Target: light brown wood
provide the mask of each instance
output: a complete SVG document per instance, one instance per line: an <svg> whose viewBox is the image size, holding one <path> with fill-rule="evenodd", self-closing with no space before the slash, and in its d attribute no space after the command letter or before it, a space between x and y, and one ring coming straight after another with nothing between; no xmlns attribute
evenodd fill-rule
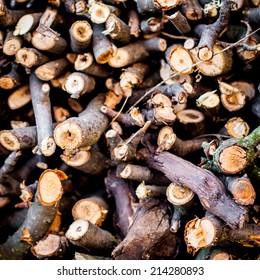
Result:
<svg viewBox="0 0 260 280"><path fill-rule="evenodd" d="M39 23L42 13L33 13L31 14L27 14L21 17L17 23L15 27L15 29L13 33L14 36L24 35L29 32L35 29Z"/></svg>
<svg viewBox="0 0 260 280"><path fill-rule="evenodd" d="M25 67L30 68L34 66L39 66L49 61L50 59L49 57L43 54L36 49L32 48L22 48L18 50L15 55L16 57L16 61Z"/></svg>
<svg viewBox="0 0 260 280"><path fill-rule="evenodd" d="M63 189L62 186L61 181L66 179L67 177L65 173L59 170L52 170L48 169L43 172L40 177L38 183L38 187L39 199L42 204L42 205L51 206L56 204L60 199L63 193Z"/></svg>
<svg viewBox="0 0 260 280"><path fill-rule="evenodd" d="M93 32L93 31L90 24L89 25L88 21L82 20L78 20L73 23L69 31L71 40L70 44L72 51L76 53L80 53L86 50L86 49L89 45L90 44Z"/></svg>
<svg viewBox="0 0 260 280"><path fill-rule="evenodd" d="M201 95L196 101L196 105L204 111L206 115L210 117L214 120L217 120L220 107L220 99L216 91L210 91L212 92L207 92Z"/></svg>
<svg viewBox="0 0 260 280"><path fill-rule="evenodd" d="M13 31L9 31L6 36L4 42L3 48L2 50L5 55L11 56L15 55L17 51L21 48L22 44L22 38L17 36L15 36L13 35Z"/></svg>
<svg viewBox="0 0 260 280"><path fill-rule="evenodd" d="M190 53L189 50L188 50L183 47L179 45L173 45L168 48L165 55L166 55L166 58L172 69L176 72L180 72L184 74L191 74L194 70L193 66L193 61Z"/></svg>
<svg viewBox="0 0 260 280"><path fill-rule="evenodd" d="M93 2L90 6L88 12L90 14L90 18L92 22L98 24L105 23L108 18L110 14L110 10L109 6L103 3L99 2Z"/></svg>
<svg viewBox="0 0 260 280"><path fill-rule="evenodd" d="M172 128L173 127L168 126L164 126L164 127L160 129L157 139L157 144L158 146L157 151L159 152L165 150L170 150L174 144L176 140L177 137Z"/></svg>
<svg viewBox="0 0 260 280"><path fill-rule="evenodd" d="M188 22L186 17L179 11L176 12L170 16L168 16L168 18L175 27L179 32L181 34L185 34L190 32L191 30L191 28Z"/></svg>
<svg viewBox="0 0 260 280"><path fill-rule="evenodd" d="M228 73L232 68L233 62L232 55L232 51L231 49L224 51L226 52L221 52L224 48L219 45L215 44L213 47L213 51L214 55L211 59L200 63L196 65L196 66L201 73L207 76L214 77ZM195 48L190 51L191 52L194 63L196 63L200 61L197 56L197 48Z"/></svg>
<svg viewBox="0 0 260 280"><path fill-rule="evenodd" d="M116 174L120 177L124 179L134 180L137 181L141 182L142 181L147 181L152 178L152 174L150 170L146 167L137 165L129 164L128 164L121 168L119 166L119 172Z"/></svg>
<svg viewBox="0 0 260 280"><path fill-rule="evenodd" d="M245 169L248 163L247 160L246 151L242 148L236 145L234 145L223 149L219 157L219 167L224 173L229 174L236 174L240 172Z"/></svg>
<svg viewBox="0 0 260 280"><path fill-rule="evenodd" d="M31 97L29 87L29 85L24 85L13 92L8 98L8 105L10 109L15 110L20 108L24 106L30 102L31 101Z"/></svg>
<svg viewBox="0 0 260 280"><path fill-rule="evenodd" d="M56 122L61 122L65 120L70 117L70 114L68 110L62 107L56 106L53 107L53 112L54 118Z"/></svg>
<svg viewBox="0 0 260 280"><path fill-rule="evenodd" d="M167 10L172 9L179 5L183 4L185 2L182 0L154 0L155 5L160 9L163 10Z"/></svg>
<svg viewBox="0 0 260 280"><path fill-rule="evenodd" d="M63 73L67 70L69 66L69 62L64 58L59 58L61 59L54 60L46 63L38 67L35 71L35 75L41 80L45 81L49 81L57 77Z"/></svg>
<svg viewBox="0 0 260 280"><path fill-rule="evenodd" d="M87 93L89 93L93 91L95 87L95 79L92 77L86 74L79 72L72 72L67 78L64 83L62 87L63 89L64 90L70 94L71 94L71 98L75 98L77 99Z"/></svg>
<svg viewBox="0 0 260 280"><path fill-rule="evenodd" d="M172 204L177 206L181 206L185 205L189 203L193 200L195 193L191 190L188 188L184 186L177 185L173 183L171 183L167 188L166 192L167 200Z"/></svg>
<svg viewBox="0 0 260 280"><path fill-rule="evenodd" d="M167 187L165 186L147 185L146 186L145 182L143 182L137 186L135 193L139 199L144 199L148 197L165 197L166 193L166 191Z"/></svg>
<svg viewBox="0 0 260 280"><path fill-rule="evenodd" d="M225 127L229 135L234 138L239 139L244 137L248 135L250 130L249 126L242 118L238 117L234 117L230 119L229 119L225 125Z"/></svg>
<svg viewBox="0 0 260 280"><path fill-rule="evenodd" d="M75 204L72 209L72 215L74 219L75 220L82 219L87 220L94 224L100 227L106 218L108 213L108 206L104 199L100 197L96 196L92 196L90 197L78 200Z"/></svg>
<svg viewBox="0 0 260 280"><path fill-rule="evenodd" d="M237 111L244 107L246 102L246 97L244 93L240 91L236 88L227 83L220 81L218 81L221 94L221 100L222 104L228 111L232 112Z"/></svg>

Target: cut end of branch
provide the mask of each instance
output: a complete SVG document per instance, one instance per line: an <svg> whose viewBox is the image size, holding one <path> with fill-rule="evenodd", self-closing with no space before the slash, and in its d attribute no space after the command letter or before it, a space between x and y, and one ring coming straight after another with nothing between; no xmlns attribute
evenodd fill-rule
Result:
<svg viewBox="0 0 260 280"><path fill-rule="evenodd" d="M63 149L73 150L77 148L81 145L83 137L82 131L80 126L77 124L70 121L66 121L66 122L60 124L55 128L54 133L54 138L57 145Z"/></svg>
<svg viewBox="0 0 260 280"><path fill-rule="evenodd" d="M103 199L96 197L89 197L91 198L82 199L76 202L72 209L72 215L74 219L74 220L85 219L98 226L101 226L104 220L105 220L108 213L108 206Z"/></svg>
<svg viewBox="0 0 260 280"><path fill-rule="evenodd" d="M213 50L211 50L207 47L203 47L199 49L198 53L198 57L200 60L207 61L213 58L214 52L213 54Z"/></svg>
<svg viewBox="0 0 260 280"><path fill-rule="evenodd" d="M188 203L192 200L194 196L194 192L188 188L186 187L177 185L173 183L171 183L168 187L166 193L166 194L168 201L174 205L181 206L179 205L184 205Z"/></svg>
<svg viewBox="0 0 260 280"><path fill-rule="evenodd" d="M60 199L63 193L63 190L61 182L61 178L67 178L66 174L61 171L56 172L58 171L48 169L43 172L40 177L38 183L39 200L43 205L50 206L55 205Z"/></svg>
<svg viewBox="0 0 260 280"><path fill-rule="evenodd" d="M68 153L68 156L65 152L62 156L61 154L61 159L68 165L74 167L76 167L81 166L85 164L89 161L91 156L89 151L85 151L81 150L82 151L77 151L77 152L72 154Z"/></svg>
<svg viewBox="0 0 260 280"><path fill-rule="evenodd" d="M248 161L246 151L242 148L236 145L234 145L223 149L219 156L219 164L218 162L219 167L224 173L229 174L236 174L240 172L246 168Z"/></svg>
<svg viewBox="0 0 260 280"><path fill-rule="evenodd" d="M216 231L215 227L211 221L209 219L205 218L201 219L197 218L193 220L192 220L187 223L185 227L185 231L184 235L185 241L188 247L190 247L188 250L195 253L198 250L213 245L214 242L216 238Z"/></svg>
<svg viewBox="0 0 260 280"><path fill-rule="evenodd" d="M46 156L50 156L55 152L56 148L56 144L53 138L54 137L47 136L49 137L45 137L41 142L39 148L42 154Z"/></svg>
<svg viewBox="0 0 260 280"><path fill-rule="evenodd" d="M243 178L242 176L242 178L238 180L232 188L232 193L234 197L234 199L238 204L245 205L253 205L256 197L256 194L254 189L253 186L248 178Z"/></svg>
<svg viewBox="0 0 260 280"><path fill-rule="evenodd" d="M74 221L70 226L68 230L65 235L69 240L73 242L73 241L77 241L81 239L87 232L89 227L89 223L87 220L79 219L75 221Z"/></svg>
<svg viewBox="0 0 260 280"><path fill-rule="evenodd" d="M16 136L7 130L4 130L0 132L0 142L3 147L10 151L20 150L20 145L19 141Z"/></svg>

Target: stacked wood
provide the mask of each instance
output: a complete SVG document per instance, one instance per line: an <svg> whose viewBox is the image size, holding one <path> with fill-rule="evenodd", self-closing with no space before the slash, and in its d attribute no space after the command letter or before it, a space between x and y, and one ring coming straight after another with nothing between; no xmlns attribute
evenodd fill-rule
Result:
<svg viewBox="0 0 260 280"><path fill-rule="evenodd" d="M260 179L260 99L259 62L260 56L259 1L140 0L134 1L127 0L81 1L76 0L48 1L39 5L37 1L0 1L0 178L0 259L232 259L257 259L260 236L260 193L258 187Z"/></svg>

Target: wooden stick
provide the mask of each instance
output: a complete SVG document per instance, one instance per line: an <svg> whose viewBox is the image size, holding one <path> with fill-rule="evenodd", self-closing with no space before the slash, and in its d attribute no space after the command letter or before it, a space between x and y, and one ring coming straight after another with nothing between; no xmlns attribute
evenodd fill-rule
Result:
<svg viewBox="0 0 260 280"><path fill-rule="evenodd" d="M105 114L109 117L113 119L116 117L117 121L118 121L128 127L131 126L129 127L136 125L142 127L144 124L144 118L139 111L140 110L133 110L128 114L124 113L120 113L109 108L105 106L102 106L101 108L101 112Z"/></svg>
<svg viewBox="0 0 260 280"><path fill-rule="evenodd" d="M143 199L145 199L147 197L153 197L157 198L161 197L165 197L166 195L167 186L148 185L147 185L144 183L146 182L141 182L136 189L136 192L135 192L137 196L140 200Z"/></svg>
<svg viewBox="0 0 260 280"><path fill-rule="evenodd" d="M150 259L165 259L175 254L177 247L177 243L176 236L169 231L170 218L168 205L163 201L152 198L148 198L142 201L142 202L136 211L133 222L125 239L116 247L112 253L113 258L117 260L127 260Z"/></svg>
<svg viewBox="0 0 260 280"><path fill-rule="evenodd" d="M72 209L72 215L74 219L75 220L82 219L87 220L92 223L100 227L106 218L108 213L109 208L107 203L104 198L100 196L94 195L87 198L85 198L78 200L75 204Z"/></svg>
<svg viewBox="0 0 260 280"><path fill-rule="evenodd" d="M39 66L44 64L48 62L50 59L48 56L38 51L37 49L33 48L25 48L25 47L18 50L15 55L16 57L16 61L26 68L30 68L34 66Z"/></svg>
<svg viewBox="0 0 260 280"><path fill-rule="evenodd" d="M238 89L222 81L218 81L221 94L221 100L222 104L228 111L232 112L237 111L244 107L246 102L246 97L244 93L239 91Z"/></svg>
<svg viewBox="0 0 260 280"><path fill-rule="evenodd" d="M66 258L66 254L68 250L69 245L67 240L65 236L61 236L56 234L48 234L45 238L41 240L35 245L31 247L31 251L34 256L38 259L49 259L47 260L54 259L62 259Z"/></svg>
<svg viewBox="0 0 260 280"><path fill-rule="evenodd" d="M187 19L192 20L200 20L203 16L203 10L198 0L189 0L191 1L187 1L180 7L182 7L182 11L185 15Z"/></svg>
<svg viewBox="0 0 260 280"><path fill-rule="evenodd" d="M217 171L226 174L236 174L244 170L254 159L256 155L256 148L259 143L259 139L260 127L255 128L249 135L241 139L229 139L222 142L219 146L214 152L211 167Z"/></svg>
<svg viewBox="0 0 260 280"><path fill-rule="evenodd" d="M131 9L128 14L128 25L130 29L130 34L137 38L139 37L140 30L139 26L140 24L139 17L137 13L134 9Z"/></svg>
<svg viewBox="0 0 260 280"><path fill-rule="evenodd" d="M87 93L89 93L93 91L95 87L95 79L92 77L86 74L79 72L72 72L67 78L64 83L62 87L63 89L64 90L70 94L71 94L71 98L75 98L77 99Z"/></svg>
<svg viewBox="0 0 260 280"><path fill-rule="evenodd" d="M146 34L152 33L156 33L160 32L163 28L163 23L161 18L150 17L149 19L145 19L141 21L140 26L142 32Z"/></svg>
<svg viewBox="0 0 260 280"><path fill-rule="evenodd" d="M241 177L237 176L224 176L223 180L229 191L233 196L236 203L243 205L253 205L256 197L256 194L253 186L249 178L246 176Z"/></svg>
<svg viewBox="0 0 260 280"><path fill-rule="evenodd" d="M106 29L102 34L109 35L111 39L117 42L123 44L128 44L131 38L130 33L130 29L126 23L124 22L114 14L110 14L106 21L105 25Z"/></svg>
<svg viewBox="0 0 260 280"><path fill-rule="evenodd" d="M62 186L60 180L66 178L66 175L62 172L57 170L53 171L51 170L47 170L41 174L38 184L38 189L36 194L35 201L29 209L25 220L19 228L13 235L9 237L5 243L1 245L0 250L0 259L9 259L7 260L16 259L23 259L28 256L30 249L32 244L36 244L47 232L56 214L58 207L58 203L61 197L62 193Z"/></svg>
<svg viewBox="0 0 260 280"><path fill-rule="evenodd" d="M71 166L86 173L95 174L93 175L101 174L108 168L109 164L109 160L101 153L97 151L87 151L81 150L83 151L77 151L73 153L69 153L65 151L61 157L62 160L69 166Z"/></svg>
<svg viewBox="0 0 260 280"><path fill-rule="evenodd" d="M76 71L80 71L86 74L103 78L107 78L111 73L110 69L105 68L104 66L97 63L96 62L94 59L93 55L90 52L86 53L77 55L77 57L74 63L74 67Z"/></svg>
<svg viewBox="0 0 260 280"><path fill-rule="evenodd" d="M13 31L9 31L6 36L4 41L3 48L3 53L9 56L11 56L15 55L17 51L21 48L22 44L22 38L13 35Z"/></svg>
<svg viewBox="0 0 260 280"><path fill-rule="evenodd" d="M37 143L36 152L42 154L46 156L50 156L54 153L56 149L56 145L54 141L53 134L52 122L51 107L49 96L50 87L47 83L43 83L38 79L34 73L30 75L30 83L29 81L33 108L35 119L37 131Z"/></svg>
<svg viewBox="0 0 260 280"><path fill-rule="evenodd" d="M10 109L15 110L20 108L24 106L30 102L31 101L31 97L29 87L29 85L25 85L21 87L20 87L9 95L7 102Z"/></svg>
<svg viewBox="0 0 260 280"><path fill-rule="evenodd" d="M68 119L57 126L54 131L54 136L56 144L63 149L67 149L71 150L81 147L94 145L99 139L107 127L108 123L108 118L104 114L99 111L104 102L105 98L104 94L99 94L90 102L85 110L79 114L79 117L73 117Z"/></svg>
<svg viewBox="0 0 260 280"><path fill-rule="evenodd" d="M113 53L113 50L112 45L108 38L102 33L105 29L103 25L101 25L93 24L93 32L92 47L95 59L96 59L97 63L102 64L103 64L107 63L110 59Z"/></svg>
<svg viewBox="0 0 260 280"><path fill-rule="evenodd" d="M24 35L29 32L35 30L39 23L42 15L42 13L34 13L30 14L27 14L21 17L18 21L15 27L15 29L13 33L14 36Z"/></svg>
<svg viewBox="0 0 260 280"><path fill-rule="evenodd" d="M12 62L12 66L10 72L0 77L0 88L5 89L3 90L8 90L13 89L18 86L20 85L24 78L22 74L21 76L18 72L18 68L20 66L14 62Z"/></svg>
<svg viewBox="0 0 260 280"><path fill-rule="evenodd" d="M181 35L189 33L191 30L191 28L188 22L186 17L182 15L183 14L179 11L176 12L170 16L167 17L175 27L178 31Z"/></svg>
<svg viewBox="0 0 260 280"><path fill-rule="evenodd" d="M212 246L205 248L201 249L196 256L196 260L232 260L233 258L233 257L230 251L230 248L226 246L221 246L221 244L217 244L219 245Z"/></svg>
<svg viewBox="0 0 260 280"><path fill-rule="evenodd" d="M35 71L35 75L41 80L45 81L49 81L57 77L63 73L68 69L69 65L68 61L64 58L59 58L61 59L54 60L46 63L38 67Z"/></svg>
<svg viewBox="0 0 260 280"><path fill-rule="evenodd" d="M182 0L154 0L155 5L160 9L163 10L169 10L174 8L179 5L181 5L186 2Z"/></svg>
<svg viewBox="0 0 260 280"><path fill-rule="evenodd" d="M186 109L181 111L176 114L178 120L181 126L181 127L185 132L186 133L192 137L195 137L204 133L205 129L205 117L203 113L197 110L191 109Z"/></svg>
<svg viewBox="0 0 260 280"><path fill-rule="evenodd" d="M108 193L112 194L115 200L116 208L116 226L119 230L122 237L125 237L127 234L130 226L133 220L134 211L133 207L133 203L134 199L130 186L127 181L120 178L116 176L116 172L112 170L109 170L104 182L105 182L106 189Z"/></svg>
<svg viewBox="0 0 260 280"><path fill-rule="evenodd" d="M134 64L126 68L122 74L120 76L120 85L122 88L123 89L131 89L135 86L137 86L142 83L145 77L148 73L150 69L149 68L148 64L142 63L134 63Z"/></svg>
<svg viewBox="0 0 260 280"><path fill-rule="evenodd" d="M7 9L3 1L1 1L0 14L0 28L6 28L14 26L18 21L21 17L28 13L28 10L25 9L21 10L11 10Z"/></svg>
<svg viewBox="0 0 260 280"><path fill-rule="evenodd" d="M122 178L125 179L137 181L141 182L143 181L147 181L152 178L152 174L150 170L146 167L137 165L130 164L122 165L119 164L117 167L117 176Z"/></svg>
<svg viewBox="0 0 260 280"><path fill-rule="evenodd" d="M5 160L3 165L1 166L0 171L0 183L3 183L5 179L5 178L8 174L9 173L13 170L18 160L22 154L21 151L13 151Z"/></svg>
<svg viewBox="0 0 260 280"><path fill-rule="evenodd" d="M105 255L110 254L116 244L115 240L111 233L98 227L90 222L82 219L78 219L71 224L68 230L65 235L68 240L73 244L80 247L84 248L90 251L95 254L100 254Z"/></svg>
<svg viewBox="0 0 260 280"><path fill-rule="evenodd" d="M192 68L193 63L191 55L189 51L183 47L179 45L172 45L166 50L165 54L167 62L168 62L173 70L177 72L181 72L185 74L191 74L194 70L193 66Z"/></svg>
<svg viewBox="0 0 260 280"><path fill-rule="evenodd" d="M138 0L136 1L137 9L138 13L142 14L146 14L148 12L154 13L159 11L159 9L157 5L155 4L154 0Z"/></svg>
<svg viewBox="0 0 260 280"><path fill-rule="evenodd" d="M133 134L126 140L119 143L113 150L113 158L114 158L118 161L120 161L127 162L131 160L136 156L137 148L139 144L144 136L151 123L150 121L149 121L145 123L143 127Z"/></svg>
<svg viewBox="0 0 260 280"><path fill-rule="evenodd" d="M18 129L8 130L4 130L0 131L0 142L7 150L12 151L21 150L35 147L37 143L37 135L36 126L31 126L33 127L16 128Z"/></svg>
<svg viewBox="0 0 260 280"><path fill-rule="evenodd" d="M246 137L249 133L250 129L249 126L242 118L238 117L234 117L234 118L229 119L225 125L227 132L230 136L234 138L239 139Z"/></svg>
<svg viewBox="0 0 260 280"><path fill-rule="evenodd" d="M153 38L148 40L147 40L129 44L123 47L117 49L113 55L109 60L108 63L111 67L118 68L124 67L147 58L149 55L149 51L165 51L166 47L166 42L164 39L158 38Z"/></svg>
<svg viewBox="0 0 260 280"><path fill-rule="evenodd" d="M230 13L232 8L233 2L229 0L226 0L221 6L219 16L216 22L212 24L207 26L202 32L198 46L198 54L197 54L199 59L204 61L212 59L215 52L213 48L217 40L221 33L227 26L229 21Z"/></svg>
<svg viewBox="0 0 260 280"><path fill-rule="evenodd" d="M206 116L207 116L214 120L212 121L217 121L219 118L220 100L219 96L214 92L216 91L210 91L212 92L207 92L201 95L196 101L196 105L204 111Z"/></svg>
<svg viewBox="0 0 260 280"><path fill-rule="evenodd" d="M84 51L89 45L90 44L93 32L93 31L90 24L89 25L88 21L78 20L79 21L75 21L71 26L69 31L70 35L70 46L73 52L76 53L80 53Z"/></svg>
<svg viewBox="0 0 260 280"><path fill-rule="evenodd" d="M237 205L228 195L222 182L212 173L200 168L185 160L167 152L162 152L158 154L150 153L146 150L141 151L143 157L146 161L149 167L154 168L162 172L173 182L179 185L186 186L197 194L203 207L220 218L224 220L227 224L233 228L242 228L247 218L247 209ZM173 171L172 166L176 166ZM211 184L215 187L210 188Z"/></svg>
<svg viewBox="0 0 260 280"><path fill-rule="evenodd" d="M90 6L88 12L90 14L90 18L92 22L98 24L105 23L109 16L111 11L110 10L109 6L103 3L97 2L93 2Z"/></svg>

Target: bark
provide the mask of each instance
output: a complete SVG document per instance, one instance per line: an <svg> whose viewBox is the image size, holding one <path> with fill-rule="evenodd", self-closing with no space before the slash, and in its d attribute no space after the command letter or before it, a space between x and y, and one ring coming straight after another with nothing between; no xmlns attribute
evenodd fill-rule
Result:
<svg viewBox="0 0 260 280"><path fill-rule="evenodd" d="M18 50L15 55L16 57L16 61L26 68L37 67L35 66L40 66L48 62L50 59L48 56L38 51L37 49L33 48L22 48Z"/></svg>
<svg viewBox="0 0 260 280"><path fill-rule="evenodd" d="M89 45L90 44L93 32L93 31L90 24L86 21L75 21L72 25L69 31L70 35L70 46L71 48L74 53L80 53L84 51Z"/></svg>
<svg viewBox="0 0 260 280"><path fill-rule="evenodd" d="M56 149L56 145L54 141L53 134L51 107L49 96L50 87L47 83L43 83L38 79L34 73L30 75L30 89L32 100L33 109L35 118L37 133L37 146L35 151L46 156L50 156L54 153Z"/></svg>
<svg viewBox="0 0 260 280"><path fill-rule="evenodd" d="M102 64L103 64L107 63L110 59L113 53L113 50L112 45L108 38L102 33L105 29L103 25L102 24L98 25L97 24L93 24L93 32L92 47L95 59L96 59L97 63Z"/></svg>
<svg viewBox="0 0 260 280"><path fill-rule="evenodd" d="M15 260L23 259L29 255L30 250L31 246L41 239L47 232L51 224L55 217L57 210L59 201L61 197L62 192L62 188L59 177L54 171L48 171L42 174L39 180L38 187L34 203L32 205L29 209L25 220L23 223L15 233L7 239L7 241L0 246L0 259ZM45 188L48 188L49 192L46 196L43 193ZM50 182L48 178L52 178Z"/></svg>
<svg viewBox="0 0 260 280"><path fill-rule="evenodd" d="M78 219L71 224L68 230L65 235L68 240L73 244L77 246L81 247L89 251L94 254L98 254L107 255L111 252L116 244L114 237L107 231L100 228L86 220Z"/></svg>
<svg viewBox="0 0 260 280"><path fill-rule="evenodd" d="M78 115L80 116L70 118L59 124L57 126L54 131L54 136L56 144L63 149L73 150L81 147L94 145L99 139L107 127L108 123L108 118L104 114L99 111L104 102L105 97L104 94L100 94L93 98L90 102L85 110Z"/></svg>
<svg viewBox="0 0 260 280"><path fill-rule="evenodd" d="M97 151L93 150L94 151L90 151L78 150L80 151L72 152L68 152L64 151L63 155L61 155L61 159L69 166L71 166L86 173L97 175L98 174L102 174L109 166L109 159L101 153Z"/></svg>
<svg viewBox="0 0 260 280"><path fill-rule="evenodd" d="M202 169L187 161L167 152L162 152L158 154L150 151L150 153L146 150L142 150L142 155L149 167L156 169L164 173L166 177L176 184L186 186L197 194L203 207L223 220L232 228L242 228L247 219L247 209L237 205L228 194L222 182L212 173L206 170ZM175 166L174 170L171 168Z"/></svg>
<svg viewBox="0 0 260 280"><path fill-rule="evenodd" d="M212 59L213 55L215 52L213 48L213 47L221 33L227 26L229 22L230 14L232 8L233 2L229 0L225 1L224 1L220 9L220 11L218 19L214 23L207 26L202 32L198 46L198 56L200 60L206 61Z"/></svg>
<svg viewBox="0 0 260 280"><path fill-rule="evenodd" d="M176 12L170 16L168 18L178 31L181 34L186 34L190 32L191 30L191 28L188 22L186 17L179 11Z"/></svg>
<svg viewBox="0 0 260 280"><path fill-rule="evenodd" d="M177 243L177 237L169 231L170 221L170 216L168 207L166 202L155 199L149 198L144 200L135 213L133 222L124 240L116 247L112 253L113 258L117 260L126 260L149 259L163 259L173 257L176 252L178 246Z"/></svg>
<svg viewBox="0 0 260 280"><path fill-rule="evenodd" d="M15 55L17 51L21 48L22 44L22 39L20 37L16 36L13 35L13 31L9 31L6 36L4 41L3 48L2 50L5 55L11 56Z"/></svg>
<svg viewBox="0 0 260 280"><path fill-rule="evenodd" d="M15 110L20 108L24 106L30 102L31 101L31 97L29 87L29 85L25 85L21 87L20 87L11 94L9 96L7 101L8 105L11 110Z"/></svg>
<svg viewBox="0 0 260 280"><path fill-rule="evenodd" d="M41 80L45 81L49 81L59 76L68 70L69 65L68 61L64 58L59 58L61 59L54 60L46 63L42 65L35 69L35 75Z"/></svg>
<svg viewBox="0 0 260 280"><path fill-rule="evenodd" d="M129 227L132 223L134 213L133 204L134 198L132 193L131 188L128 182L116 176L116 172L113 170L109 170L105 180L104 180L107 192L114 197L116 207L115 212L116 217L115 226L119 230L120 234L123 238L128 234Z"/></svg>

